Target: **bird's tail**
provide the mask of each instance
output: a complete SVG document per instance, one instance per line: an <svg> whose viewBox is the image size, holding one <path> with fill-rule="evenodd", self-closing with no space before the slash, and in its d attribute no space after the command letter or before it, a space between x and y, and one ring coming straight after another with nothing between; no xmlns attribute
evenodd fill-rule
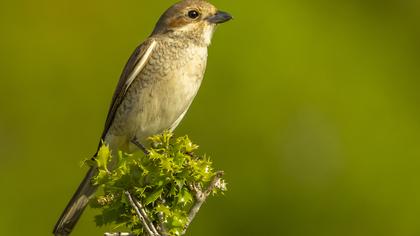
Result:
<svg viewBox="0 0 420 236"><path fill-rule="evenodd" d="M92 185L91 182L92 177L97 173L97 167L91 167L80 185L70 201L61 215L55 226L53 231L54 235L59 236L65 236L69 235L80 217L83 211L86 207L90 199L96 191L97 187Z"/></svg>

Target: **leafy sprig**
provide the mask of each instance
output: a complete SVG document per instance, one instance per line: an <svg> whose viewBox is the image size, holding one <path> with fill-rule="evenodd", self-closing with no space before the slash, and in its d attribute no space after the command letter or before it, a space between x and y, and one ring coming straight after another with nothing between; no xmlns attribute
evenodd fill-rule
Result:
<svg viewBox="0 0 420 236"><path fill-rule="evenodd" d="M208 157L195 154L199 146L192 143L190 139L186 136L175 138L171 132L164 132L163 134L150 137L151 148L147 149L147 154L139 153L128 154L120 151L116 157L112 156L109 147L105 144L101 147L95 160L89 164L97 166L98 172L92 179L92 183L100 188L96 197L91 200L91 207L101 209L100 214L95 217L95 221L98 226L109 225L124 226L131 230L135 235L154 234L149 228L154 228L159 235L166 235L175 236L183 234L207 196L212 193L216 194L227 190L221 172L217 172L212 168L212 163ZM129 196L138 201L137 205L130 202ZM138 212L139 208L145 213L144 217Z"/></svg>

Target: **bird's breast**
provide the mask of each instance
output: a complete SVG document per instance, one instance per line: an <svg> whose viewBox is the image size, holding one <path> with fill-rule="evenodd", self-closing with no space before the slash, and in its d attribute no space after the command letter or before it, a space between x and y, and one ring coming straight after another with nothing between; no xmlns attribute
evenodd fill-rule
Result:
<svg viewBox="0 0 420 236"><path fill-rule="evenodd" d="M112 126L110 132L112 135L125 136L129 139L136 138L141 141L152 135L159 133L166 129L174 129L182 119L197 93L204 75L207 59L207 48L203 47L183 45L173 45L164 43L158 45L150 57L142 71L134 81L130 87L123 101L118 109Z"/></svg>

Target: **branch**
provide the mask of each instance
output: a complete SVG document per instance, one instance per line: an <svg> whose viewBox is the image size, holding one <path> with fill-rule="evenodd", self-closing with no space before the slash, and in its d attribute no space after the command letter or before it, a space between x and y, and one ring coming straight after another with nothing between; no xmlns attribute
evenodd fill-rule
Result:
<svg viewBox="0 0 420 236"><path fill-rule="evenodd" d="M141 204L131 195L129 191L125 191L126 196L127 196L130 203L135 210L146 231L148 235L153 236L160 236L156 229L149 219L148 218L144 211L144 210Z"/></svg>
<svg viewBox="0 0 420 236"><path fill-rule="evenodd" d="M214 188L221 187L220 185L221 185L220 181L225 172L221 171L218 171L220 172L216 172L216 173L206 190L203 191L200 186L196 185L194 185L190 186L191 192L192 190L195 194L195 200L196 200L194 205L190 210L187 222L181 235L185 234L187 229L196 215L207 198L212 192Z"/></svg>
<svg viewBox="0 0 420 236"><path fill-rule="evenodd" d="M139 208L140 212L145 220L146 221L146 225L147 223L154 234L155 235L159 236L160 235L158 231L157 231L155 227L148 217L145 211L143 206L139 200L135 197L133 195L133 199L138 208Z"/></svg>

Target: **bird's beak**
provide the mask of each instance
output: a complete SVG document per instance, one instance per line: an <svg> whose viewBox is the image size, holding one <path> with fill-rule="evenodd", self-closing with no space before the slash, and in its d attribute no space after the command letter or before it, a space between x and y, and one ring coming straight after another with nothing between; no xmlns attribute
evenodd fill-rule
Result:
<svg viewBox="0 0 420 236"><path fill-rule="evenodd" d="M221 11L217 11L216 14L207 18L207 21L211 23L218 24L226 22L232 19L232 17L229 13Z"/></svg>

